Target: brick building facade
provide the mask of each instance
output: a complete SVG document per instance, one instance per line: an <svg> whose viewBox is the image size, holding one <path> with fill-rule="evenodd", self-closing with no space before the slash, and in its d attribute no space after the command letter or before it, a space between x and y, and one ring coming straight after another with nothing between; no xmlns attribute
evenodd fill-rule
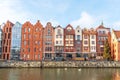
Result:
<svg viewBox="0 0 120 80"><path fill-rule="evenodd" d="M104 49L104 45L107 38L108 39L110 32L110 28L107 28L103 26L103 22L101 25L97 27L96 32L97 30L97 40L96 38L97 46L97 55L99 56L103 56Z"/></svg>
<svg viewBox="0 0 120 80"><path fill-rule="evenodd" d="M49 60L54 59L55 55L54 52L55 54L54 49L54 28L50 22L48 22L45 27L44 29L43 36L43 59Z"/></svg>
<svg viewBox="0 0 120 80"><path fill-rule="evenodd" d="M26 22L22 25L22 33L21 46L21 51L20 55L22 60L34 60L34 59L33 55L34 57L33 52L33 25L29 22L28 21Z"/></svg>
<svg viewBox="0 0 120 80"><path fill-rule="evenodd" d="M74 58L76 54L75 53L75 31L71 25L69 23L69 26L68 24L64 30L64 51L66 58L66 59L70 59Z"/></svg>
<svg viewBox="0 0 120 80"><path fill-rule="evenodd" d="M12 32L12 27L15 25L9 21L7 21L5 25L3 27L2 31L3 31L2 44L2 59L9 60L10 60L11 44L11 40L12 36L11 38Z"/></svg>
<svg viewBox="0 0 120 80"><path fill-rule="evenodd" d="M43 27L39 20L38 20L36 24L34 25L33 32L33 54L34 60L42 60L43 54Z"/></svg>

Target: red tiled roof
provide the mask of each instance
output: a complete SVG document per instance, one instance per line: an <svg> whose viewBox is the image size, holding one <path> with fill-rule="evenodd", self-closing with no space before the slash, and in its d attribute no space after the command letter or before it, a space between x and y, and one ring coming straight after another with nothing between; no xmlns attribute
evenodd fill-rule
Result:
<svg viewBox="0 0 120 80"><path fill-rule="evenodd" d="M96 30L99 29L111 29L109 28L104 27L104 25L102 24L96 28Z"/></svg>
<svg viewBox="0 0 120 80"><path fill-rule="evenodd" d="M113 30L118 40L119 37L120 39L120 31L114 30Z"/></svg>

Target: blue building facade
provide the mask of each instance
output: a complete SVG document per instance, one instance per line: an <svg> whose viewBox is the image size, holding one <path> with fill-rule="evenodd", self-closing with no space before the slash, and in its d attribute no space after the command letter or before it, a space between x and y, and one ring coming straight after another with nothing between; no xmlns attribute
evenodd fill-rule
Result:
<svg viewBox="0 0 120 80"><path fill-rule="evenodd" d="M20 58L20 54L21 40L21 34L22 24L21 24L18 22L16 22L12 29L12 34L11 47L11 56L10 56L12 60L19 60Z"/></svg>

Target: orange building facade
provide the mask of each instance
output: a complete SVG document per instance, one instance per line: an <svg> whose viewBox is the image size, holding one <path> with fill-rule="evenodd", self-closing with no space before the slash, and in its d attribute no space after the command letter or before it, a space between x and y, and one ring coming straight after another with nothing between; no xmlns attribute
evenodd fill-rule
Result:
<svg viewBox="0 0 120 80"><path fill-rule="evenodd" d="M5 25L3 27L3 31L2 44L2 59L9 60L10 59L11 45L11 39L12 31L12 27L15 25L9 21L7 21Z"/></svg>
<svg viewBox="0 0 120 80"><path fill-rule="evenodd" d="M116 30L112 30L111 39L111 51L112 59L116 61L120 61L120 31Z"/></svg>
<svg viewBox="0 0 120 80"><path fill-rule="evenodd" d="M43 41L42 43L43 39L43 36L42 38L43 32L43 27L39 21L34 25L33 25L29 22L24 23L22 27L22 37L21 41L22 39L21 44L21 51L20 55L22 60L42 60L42 53L43 47L42 49Z"/></svg>
<svg viewBox="0 0 120 80"><path fill-rule="evenodd" d="M22 60L34 60L33 55L33 25L29 22L27 22L23 24L22 27L22 33L21 46L21 51L20 55Z"/></svg>
<svg viewBox="0 0 120 80"><path fill-rule="evenodd" d="M42 24L38 21L34 26L33 31L33 54L34 60L42 60L43 52L43 28Z"/></svg>

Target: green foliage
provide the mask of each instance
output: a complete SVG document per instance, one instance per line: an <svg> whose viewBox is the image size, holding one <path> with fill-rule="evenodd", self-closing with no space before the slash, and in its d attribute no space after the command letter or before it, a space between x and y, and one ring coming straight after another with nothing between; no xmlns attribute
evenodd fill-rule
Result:
<svg viewBox="0 0 120 80"><path fill-rule="evenodd" d="M107 38L105 42L104 49L103 58L106 60L111 60L111 54L110 51L111 53L110 48Z"/></svg>

